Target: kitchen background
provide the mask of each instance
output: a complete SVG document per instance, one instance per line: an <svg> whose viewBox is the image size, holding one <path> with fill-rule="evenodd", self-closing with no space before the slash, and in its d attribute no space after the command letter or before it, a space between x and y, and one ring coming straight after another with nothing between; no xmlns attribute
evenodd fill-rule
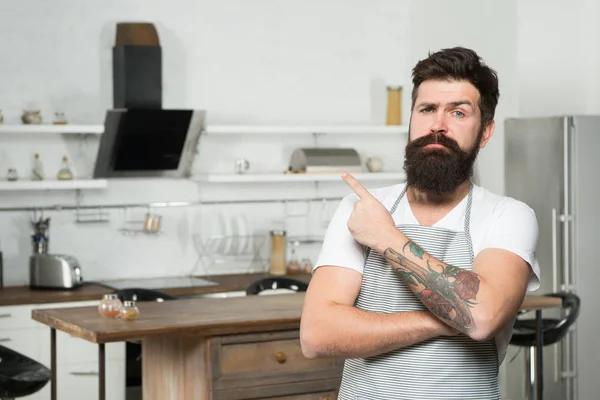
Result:
<svg viewBox="0 0 600 400"><path fill-rule="evenodd" d="M599 6L593 1L458 1L328 1L280 2L272 0L244 1L179 1L176 7L168 1L29 1L0 3L1 62L0 108L7 124L18 123L23 107L39 107L48 123L56 111L65 112L70 124L102 124L106 109L112 107L112 80L111 61L116 21L152 21L157 27L163 50L163 107L207 109L207 125L380 125L385 123L385 85L404 85L403 114L405 123L409 118L410 68L429 51L458 44L475 48L499 74L502 94L497 117L539 115L600 112L597 71L600 61L600 50L589 44L599 28L592 23ZM320 236L337 201L295 202L283 203L220 204L153 210L163 215L162 233L155 236L125 234L119 229L128 226L127 221L143 219L145 208L105 210L107 223L76 224L74 211L45 212L50 218L50 252L73 254L80 260L85 280L245 271L249 263L198 264L199 251L193 236L202 234L202 220L246 218L248 228L258 235L283 226L291 236ZM203 137L194 171L233 173L235 158L248 158L251 173L284 171L293 148L308 145L356 147L364 159L373 155L383 159L385 171L401 170L405 135L332 135L315 138L310 134L266 135L241 134ZM102 190L82 190L81 204L111 204L174 201L318 198L322 196L343 196L349 192L343 183L206 183L201 180L114 179ZM29 176L34 152L40 153L47 178L56 176L63 154L68 156L77 179L91 176L99 136L8 134L1 136L0 172L15 166L22 178ZM26 283L32 212L1 212L0 247L4 253L5 285ZM496 192L503 193L503 125L498 122L494 139L481 153L477 168L477 182ZM5 192L0 198L1 207L75 203L75 192L35 192ZM314 261L319 246L308 246L307 253ZM371 187L392 183L368 182Z"/></svg>
<svg viewBox="0 0 600 400"><path fill-rule="evenodd" d="M478 183L497 193L504 193L503 120L508 117L600 113L600 49L598 45L600 6L593 0L458 0L307 0L298 2L269 0L177 0L102 0L72 0L0 2L0 107L6 124L19 124L23 108L39 107L47 123L56 111L65 112L70 124L103 124L106 109L112 107L112 50L117 22L154 22L163 48L163 108L207 109L207 125L273 126L336 125L352 126L385 124L386 85L403 85L403 120L409 122L411 67L429 51L456 45L472 47L499 73L501 94L495 137L480 154L476 171ZM343 182L247 183L210 183L200 178L207 172L233 174L236 158L249 159L251 173L277 173L286 170L292 150L303 145L356 147L362 158L381 157L385 171L401 171L405 135L329 135L314 137L310 134L218 134L202 137L191 180L137 179L110 179L106 188L80 191L80 204L125 204L170 201L215 201L201 206L152 209L163 217L160 235L125 233L122 228L139 228L146 211L145 207L83 210L80 219L107 219L102 223L76 223L77 213L69 210L43 213L50 218L50 252L72 254L80 261L85 280L216 274L265 269L265 263L250 263L251 257L228 256L221 265L199 256L198 238L217 231L245 228L257 236L250 242L225 241L220 250L243 247L268 253L268 230L285 227L290 236L319 238L338 201L304 201L272 202L283 199L313 199L350 193ZM55 177L64 154L68 156L76 178L88 178L92 175L99 135L15 134L0 135L0 175L14 166L21 178L29 178L34 153L40 153L47 178ZM0 249L4 255L4 285L27 284L32 212L0 212ZM0 194L0 208L76 204L75 191L7 191ZM308 257L314 261L319 249L319 242L298 246L299 258ZM222 200L266 200L246 203L218 204ZM392 184L384 180L365 182L370 187Z"/></svg>

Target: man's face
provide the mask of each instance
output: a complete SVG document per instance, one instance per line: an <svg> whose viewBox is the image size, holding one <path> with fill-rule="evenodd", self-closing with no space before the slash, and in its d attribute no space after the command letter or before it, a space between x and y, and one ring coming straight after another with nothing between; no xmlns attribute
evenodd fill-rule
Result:
<svg viewBox="0 0 600 400"><path fill-rule="evenodd" d="M405 157L405 170L408 184L419 190L439 195L453 192L459 185L471 177L475 159L480 148L484 147L493 133L494 123L490 123L485 127L481 128L481 113L479 107L479 92L469 81L445 81L431 80L424 82L419 86L414 108L411 113L409 136Z"/></svg>

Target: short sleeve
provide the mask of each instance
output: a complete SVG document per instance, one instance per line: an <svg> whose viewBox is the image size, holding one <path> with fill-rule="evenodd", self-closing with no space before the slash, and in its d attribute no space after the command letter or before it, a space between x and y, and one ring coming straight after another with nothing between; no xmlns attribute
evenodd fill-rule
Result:
<svg viewBox="0 0 600 400"><path fill-rule="evenodd" d="M347 226L348 219L353 211L357 196L352 194L343 198L333 216L330 222L324 238L322 247L316 263L313 269L313 272L321 266L338 266L352 269L362 274L364 266L366 251L365 247L354 239Z"/></svg>
<svg viewBox="0 0 600 400"><path fill-rule="evenodd" d="M538 240L538 225L536 216L534 211L524 203L511 199L500 206L502 209L498 211L498 216L492 224L491 228L487 236L482 245L481 249L490 248L498 248L507 250L517 255L529 264L530 268L530 275L527 290L532 291L538 289L540 285L540 268L535 253Z"/></svg>

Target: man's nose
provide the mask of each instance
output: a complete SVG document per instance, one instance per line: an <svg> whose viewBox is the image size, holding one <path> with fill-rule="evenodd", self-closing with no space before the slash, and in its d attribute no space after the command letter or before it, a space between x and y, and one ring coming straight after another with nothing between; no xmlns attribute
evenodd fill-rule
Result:
<svg viewBox="0 0 600 400"><path fill-rule="evenodd" d="M439 113L434 116L431 127L430 128L432 133L446 133L448 129L446 115L442 113Z"/></svg>

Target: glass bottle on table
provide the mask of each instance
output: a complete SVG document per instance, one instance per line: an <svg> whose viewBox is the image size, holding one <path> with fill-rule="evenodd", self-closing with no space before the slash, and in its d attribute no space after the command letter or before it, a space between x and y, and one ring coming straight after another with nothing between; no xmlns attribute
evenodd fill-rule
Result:
<svg viewBox="0 0 600 400"><path fill-rule="evenodd" d="M108 318L114 318L118 317L120 312L123 305L122 303L116 294L105 294L100 302L98 306L98 311L101 316Z"/></svg>
<svg viewBox="0 0 600 400"><path fill-rule="evenodd" d="M120 318L124 320L128 320L129 321L137 319L139 315L139 310L135 302L136 301L127 301L127 300L123 302L123 306L120 310Z"/></svg>

